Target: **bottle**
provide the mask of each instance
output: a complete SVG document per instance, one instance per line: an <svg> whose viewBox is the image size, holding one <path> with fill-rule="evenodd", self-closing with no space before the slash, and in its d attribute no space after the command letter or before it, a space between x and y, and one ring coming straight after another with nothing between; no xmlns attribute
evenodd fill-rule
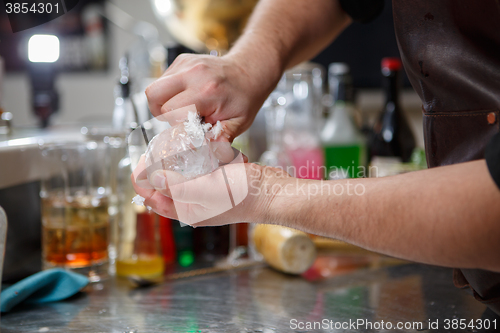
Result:
<svg viewBox="0 0 500 333"><path fill-rule="evenodd" d="M283 138L284 148L294 168L295 177L306 179L314 179L318 180L323 179L324 175L323 169L324 165L323 154L318 128L319 128L322 109L321 101L324 69L319 65L311 63L304 63L285 72L281 80L278 84L277 90L281 92L285 98L286 117L283 133Z"/></svg>
<svg viewBox="0 0 500 333"><path fill-rule="evenodd" d="M194 246L193 228L181 225L178 220L172 220L172 226L175 242L175 246L177 257L177 263L182 267L188 267L192 265L195 259Z"/></svg>
<svg viewBox="0 0 500 333"><path fill-rule="evenodd" d="M229 228L229 256L235 251L242 247L247 248L248 246L248 235L249 223L238 223L234 224L231 224ZM253 150L251 149L249 131L246 131L234 139L232 146L240 151L249 158L250 162L254 160Z"/></svg>
<svg viewBox="0 0 500 333"><path fill-rule="evenodd" d="M3 135L9 135L12 131L12 113L4 111L4 109L0 106L0 136ZM2 57L0 55L0 105L3 105L2 104L2 94L3 90L1 85L3 81L4 71L4 61Z"/></svg>
<svg viewBox="0 0 500 333"><path fill-rule="evenodd" d="M382 74L384 77L384 88L386 99L385 105L378 119L375 123L371 132L370 139L370 153L371 163L379 164L383 161L402 162L406 163L410 161L412 153L415 147L415 139L403 112L399 104L399 75L402 65L400 59L396 58L383 58L381 64Z"/></svg>
<svg viewBox="0 0 500 333"><path fill-rule="evenodd" d="M222 259L229 254L230 238L230 228L229 224L224 226L208 227L199 227L192 229L193 245L194 254L197 261L204 262L214 262L220 259Z"/></svg>
<svg viewBox="0 0 500 333"><path fill-rule="evenodd" d="M336 99L330 110L328 118L322 131L321 136L325 159L326 175L326 179L333 179L356 178L364 176L364 169L366 161L366 148L365 139L355 122L354 117L356 110L349 94L352 89L350 80L338 80L336 86ZM345 64L334 63L329 67L329 76L340 74L347 77L350 68Z"/></svg>
<svg viewBox="0 0 500 333"><path fill-rule="evenodd" d="M329 64L328 76L329 94L334 105L336 101L343 101L353 106L355 103L355 97L353 81L348 64L340 62ZM353 112L353 118L357 127L361 129L362 125L362 117L360 111L354 107L350 110ZM325 109L329 111L330 107ZM328 113L326 115L328 118Z"/></svg>
<svg viewBox="0 0 500 333"><path fill-rule="evenodd" d="M290 274L302 274L312 265L316 258L317 252L314 244L307 234L301 231L277 225L260 225L256 225L252 235L256 250L260 253L268 264L279 271Z"/></svg>
<svg viewBox="0 0 500 333"><path fill-rule="evenodd" d="M134 111L131 99L131 88L130 75L128 65L128 57L124 56L119 60L120 77L114 91L115 99L115 105L113 113L112 122L113 128L123 130L127 130L134 128L138 125L138 117L134 112Z"/></svg>
<svg viewBox="0 0 500 333"><path fill-rule="evenodd" d="M175 246L173 224L171 220L158 215L148 209L144 206L139 206L132 202L132 198L136 195L130 179L131 167L131 160L138 157L129 155L121 160L119 164L118 178L119 180L118 191L120 196L119 200L121 208L119 214L117 236L117 242L116 275L123 277L134 275L149 278L160 276L164 271L165 266L172 263L175 259Z"/></svg>
<svg viewBox="0 0 500 333"><path fill-rule="evenodd" d="M279 168L288 172L292 163L286 153L283 140L283 132L285 124L286 112L285 103L286 105L286 98L278 93L274 91L268 98L263 108L265 113L266 125L266 133L267 149L261 156L259 162L264 165Z"/></svg>
<svg viewBox="0 0 500 333"><path fill-rule="evenodd" d="M328 72L328 82L329 86L330 94L333 98L333 101L342 100L349 102L354 103L354 95L353 82L352 78L350 74L350 68L346 63L338 62L329 65Z"/></svg>
<svg viewBox="0 0 500 333"><path fill-rule="evenodd" d="M2 273L3 273L4 261L6 246L6 241L7 231L8 225L7 216L5 212L1 206L0 207L0 288L1 286L1 280L3 276Z"/></svg>

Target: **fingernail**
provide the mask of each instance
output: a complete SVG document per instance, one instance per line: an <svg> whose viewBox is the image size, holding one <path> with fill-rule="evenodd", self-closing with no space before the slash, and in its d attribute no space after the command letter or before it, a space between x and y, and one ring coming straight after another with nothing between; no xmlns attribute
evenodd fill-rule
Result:
<svg viewBox="0 0 500 333"><path fill-rule="evenodd" d="M152 185L156 188L161 189L165 189L166 179L162 172L155 172L152 176Z"/></svg>

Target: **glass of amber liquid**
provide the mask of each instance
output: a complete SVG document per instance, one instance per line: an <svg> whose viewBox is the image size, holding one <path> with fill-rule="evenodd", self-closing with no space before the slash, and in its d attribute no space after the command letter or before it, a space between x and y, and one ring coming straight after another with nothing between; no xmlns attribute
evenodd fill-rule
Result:
<svg viewBox="0 0 500 333"><path fill-rule="evenodd" d="M40 194L42 211L42 261L44 269L59 267L65 268L88 276L91 282L100 281L108 276L109 268L108 250L110 235L110 214L113 210L111 197L110 176L111 167L110 148L107 144L100 142L79 142L75 143L54 144L41 147L44 172Z"/></svg>

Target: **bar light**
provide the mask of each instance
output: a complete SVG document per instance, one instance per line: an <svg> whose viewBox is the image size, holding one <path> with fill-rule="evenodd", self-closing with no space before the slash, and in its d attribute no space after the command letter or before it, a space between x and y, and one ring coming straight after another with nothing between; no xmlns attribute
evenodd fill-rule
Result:
<svg viewBox="0 0 500 333"><path fill-rule="evenodd" d="M45 35L37 34L32 36L29 40L28 45L28 56L30 62L37 62L52 63L58 60L60 51L60 45L58 37L54 35Z"/></svg>
<svg viewBox="0 0 500 333"><path fill-rule="evenodd" d="M172 5L171 0L155 0L154 3L155 6L157 11L160 15L165 16L170 15L172 12Z"/></svg>

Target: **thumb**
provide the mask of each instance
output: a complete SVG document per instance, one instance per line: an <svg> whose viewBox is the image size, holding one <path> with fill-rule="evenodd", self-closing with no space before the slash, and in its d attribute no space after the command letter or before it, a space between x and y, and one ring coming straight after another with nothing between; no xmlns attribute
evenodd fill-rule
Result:
<svg viewBox="0 0 500 333"><path fill-rule="evenodd" d="M226 141L217 141L213 142L210 142L210 147L214 155L222 164L226 164L231 162L234 158L234 154L235 155L230 143Z"/></svg>
<svg viewBox="0 0 500 333"><path fill-rule="evenodd" d="M227 142L231 143L236 137L242 133L241 122L239 119L235 118L231 119L225 120L220 120L220 123L222 127L222 130L220 134L212 141L223 142ZM215 124L216 122L214 119L213 123ZM206 121L208 121L207 118Z"/></svg>
<svg viewBox="0 0 500 333"><path fill-rule="evenodd" d="M182 175L180 173L168 170L155 170L151 175L149 180L150 184L154 187L156 191L167 197L172 198L172 194L170 188L170 187L187 181L187 179Z"/></svg>

